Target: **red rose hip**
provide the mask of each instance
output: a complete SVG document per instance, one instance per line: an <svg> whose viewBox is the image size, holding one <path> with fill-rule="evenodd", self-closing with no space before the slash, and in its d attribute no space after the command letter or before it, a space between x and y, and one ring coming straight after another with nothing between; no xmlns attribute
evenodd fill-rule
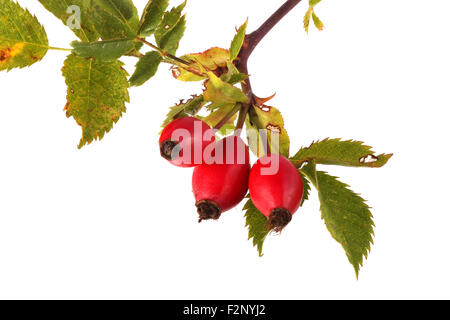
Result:
<svg viewBox="0 0 450 320"><path fill-rule="evenodd" d="M163 130L160 137L159 142L161 156L176 166L185 167L193 167L204 163L203 151L211 143L215 141L214 131L206 123L199 119L192 117L183 117L173 121L166 126Z"/></svg>
<svg viewBox="0 0 450 320"><path fill-rule="evenodd" d="M274 154L260 158L252 167L249 179L249 189L251 198L255 206L269 219L269 223L274 227L277 232L281 231L291 220L293 215L298 209L301 203L303 196L303 183L300 174L295 166L286 158L280 155Z"/></svg>
<svg viewBox="0 0 450 320"><path fill-rule="evenodd" d="M241 202L247 193L248 189L248 179L250 171L249 153L248 148L241 138L234 136L229 136L219 141L213 148L208 163L199 166L194 169L192 181L194 195L199 216L199 221L210 219L218 219L222 213L232 208Z"/></svg>

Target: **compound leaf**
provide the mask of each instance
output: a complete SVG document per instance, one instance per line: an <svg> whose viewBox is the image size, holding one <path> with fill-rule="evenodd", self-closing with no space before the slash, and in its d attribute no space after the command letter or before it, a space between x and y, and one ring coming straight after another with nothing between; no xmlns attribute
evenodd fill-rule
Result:
<svg viewBox="0 0 450 320"><path fill-rule="evenodd" d="M140 22L139 31L139 35L145 37L152 35L160 24L162 20L164 14L169 4L169 0L149 0L145 8Z"/></svg>
<svg viewBox="0 0 450 320"><path fill-rule="evenodd" d="M316 164L339 165L344 166L367 167L381 167L385 165L392 156L392 154L385 154L375 155L375 153L370 146L366 146L362 142L350 140L344 141L340 139L327 139L312 143L309 147L300 149L297 153L291 160L298 168L305 162L312 160L314 160Z"/></svg>
<svg viewBox="0 0 450 320"><path fill-rule="evenodd" d="M136 68L134 73L129 80L130 84L133 86L139 86L143 84L155 75L162 60L162 56L157 51L151 51L142 56L136 64Z"/></svg>
<svg viewBox="0 0 450 320"><path fill-rule="evenodd" d="M246 31L248 23L248 19L239 29L232 42L230 48L230 60L233 61L238 57L239 53L240 52L245 39Z"/></svg>
<svg viewBox="0 0 450 320"><path fill-rule="evenodd" d="M122 39L118 40L111 40L92 42L81 42L75 41L71 43L71 44L74 49L73 51L78 55L82 57L89 58L94 58L100 60L115 60L126 54L132 50L135 46L135 41L132 39Z"/></svg>
<svg viewBox="0 0 450 320"><path fill-rule="evenodd" d="M254 205L250 198L242 209L245 210L246 226L248 229L248 240L253 239L253 245L257 248L260 258L263 254L262 251L264 242L267 236L271 231L269 223L268 225L268 220Z"/></svg>
<svg viewBox="0 0 450 320"><path fill-rule="evenodd" d="M123 63L119 61L103 61L83 58L71 53L67 58L64 64L63 73L68 88L67 95L67 103L65 107L67 117L73 117L82 128L82 137L79 144L79 148L97 139L102 139L105 134L110 131L113 126L120 118L126 110L125 103L129 101L127 74L122 67Z"/></svg>
<svg viewBox="0 0 450 320"><path fill-rule="evenodd" d="M44 29L38 21L37 18L30 14L28 10L24 9L17 3L11 0L0 0L0 70L10 70L17 67L21 68L29 66L42 59L48 50L48 41L46 33Z"/></svg>
<svg viewBox="0 0 450 320"><path fill-rule="evenodd" d="M372 243L373 245L373 229L374 225L369 207L361 197L349 189L349 186L341 182L335 177L327 174L326 172L316 171L314 162L311 162L301 169L301 173L305 174L318 191L322 216L329 231L334 239L341 244L345 251L349 262L353 265L357 278L365 256L366 260Z"/></svg>

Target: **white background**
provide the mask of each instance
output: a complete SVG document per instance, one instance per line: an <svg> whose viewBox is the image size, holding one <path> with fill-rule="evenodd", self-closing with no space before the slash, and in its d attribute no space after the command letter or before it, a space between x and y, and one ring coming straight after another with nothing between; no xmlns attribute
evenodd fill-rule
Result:
<svg viewBox="0 0 450 320"><path fill-rule="evenodd" d="M450 298L448 290L450 282L448 183L448 125L450 101L450 25L448 0L389 0L371 1L351 0L325 1L315 9L327 27L321 34L313 28L308 37L302 29L302 19L306 9L305 2L296 8L262 43L251 58L250 67L255 93L260 96L278 95L271 103L283 112L292 143L292 153L315 140L330 137L352 138L364 141L380 152L396 153L391 162L383 169L326 168L368 199L372 207L376 225L375 245L357 280L342 248L329 235L320 216L317 194L313 195L282 234L267 238L264 258L259 258L247 236L241 206L223 215L220 221L198 224L191 189L191 169L177 169L161 159L157 145L159 127L169 107L177 101L201 90L201 85L180 83L172 78L167 66L162 67L157 77L142 87L130 89L131 99L127 113L104 139L80 150L76 147L82 132L73 119L66 119L64 112L66 89L60 70L67 53L53 51L32 68L0 73L0 298L203 298L288 299L311 298ZM228 47L236 27L249 18L249 31L254 30L284 1L278 0L191 0L187 6L188 30L178 53L198 52L213 46ZM20 0L45 26L52 46L68 47L75 36L36 1ZM128 58L126 69L132 73L135 60ZM141 11L147 1L134 1Z"/></svg>

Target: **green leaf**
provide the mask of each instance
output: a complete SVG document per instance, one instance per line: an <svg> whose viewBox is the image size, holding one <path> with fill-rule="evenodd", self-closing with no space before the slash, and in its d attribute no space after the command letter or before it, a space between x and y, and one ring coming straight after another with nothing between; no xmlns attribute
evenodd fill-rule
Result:
<svg viewBox="0 0 450 320"><path fill-rule="evenodd" d="M324 29L324 25L322 21L318 18L314 11L312 13L312 17L314 24L319 31L322 31Z"/></svg>
<svg viewBox="0 0 450 320"><path fill-rule="evenodd" d="M265 135L265 133L261 138L259 129L256 123L250 121L250 117L251 116L247 115L245 123L246 123L246 131L249 149L255 154L258 158L264 156L266 153L267 148L266 150L267 145L263 144L262 140L263 141L267 141L264 139L267 139Z"/></svg>
<svg viewBox="0 0 450 320"><path fill-rule="evenodd" d="M181 14L186 5L186 1L185 1L180 5L178 6L173 8L169 11L165 13L162 21L154 33L157 44L161 47L160 43L165 34L171 31L177 24L181 18Z"/></svg>
<svg viewBox="0 0 450 320"><path fill-rule="evenodd" d="M214 71L220 68L226 67L229 60L229 51L225 49L217 47L213 47L201 53L191 54L182 57L185 58L189 61L195 62L201 65L205 69L210 71Z"/></svg>
<svg viewBox="0 0 450 320"><path fill-rule="evenodd" d="M10 0L0 0L0 70L10 70L17 67L22 68L33 64L41 60L45 55L48 50L48 41L46 33L44 29L38 21L37 18L30 14L28 10L23 9L18 3Z"/></svg>
<svg viewBox="0 0 450 320"><path fill-rule="evenodd" d="M171 67L173 77L178 80L180 81L187 82L195 82L205 80L206 77L200 75L186 70L186 69L178 67L173 67L172 69ZM196 70L197 72L197 69L193 63L192 68L192 70ZM201 72L200 69L199 72Z"/></svg>
<svg viewBox="0 0 450 320"><path fill-rule="evenodd" d="M144 10L140 23L139 31L139 35L145 37L152 35L160 24L162 20L164 14L169 4L169 0L149 0Z"/></svg>
<svg viewBox="0 0 450 320"><path fill-rule="evenodd" d="M67 117L73 117L82 128L83 134L79 146L79 148L97 139L102 139L105 134L110 131L113 126L119 119L126 110L125 102L129 102L127 74L122 67L123 63L119 61L103 61L92 59L87 59L71 54L66 59L63 69L63 74L65 78L68 89L67 94L67 103L65 109L67 113Z"/></svg>
<svg viewBox="0 0 450 320"><path fill-rule="evenodd" d="M88 11L91 5L89 1L83 0L38 0L46 9L52 13L74 32L78 38L85 42L90 42L98 40L99 36L95 28ZM78 21L77 13L78 7L79 9L80 18Z"/></svg>
<svg viewBox="0 0 450 320"><path fill-rule="evenodd" d="M238 115L236 112L229 121L219 129L217 131L217 135L216 135L219 139L222 137L224 137L234 132L236 128L235 123Z"/></svg>
<svg viewBox="0 0 450 320"><path fill-rule="evenodd" d="M170 110L166 117L165 121L163 122L162 127L164 127L172 121L177 118L188 116L193 116L197 114L200 110L200 109L208 102L204 101L203 94L198 96L194 96L186 102L181 101L180 103L170 108Z"/></svg>
<svg viewBox="0 0 450 320"><path fill-rule="evenodd" d="M349 166L360 167L376 167L376 168L384 166L392 156L392 154L385 154L375 155L375 153L370 146L366 146L362 142L350 140L344 141L337 139L327 139L312 143L309 147L300 149L297 153L291 160L298 168L305 162L313 160L318 164Z"/></svg>
<svg viewBox="0 0 450 320"><path fill-rule="evenodd" d="M132 86L139 86L143 84L155 75L162 60L162 56L157 51L152 51L147 53L141 57L136 65L136 69L129 81Z"/></svg>
<svg viewBox="0 0 450 320"><path fill-rule="evenodd" d="M270 226L266 217L254 206L253 202L249 199L244 206L246 222L246 227L248 227L249 240L253 238L253 244L257 249L260 257L263 256L262 250L264 242L267 236L271 232Z"/></svg>
<svg viewBox="0 0 450 320"><path fill-rule="evenodd" d="M136 7L131 0L91 0L92 4L89 8L89 16L94 25L96 30L103 40L129 39L133 39L137 37L137 35L139 24L139 19Z"/></svg>
<svg viewBox="0 0 450 320"><path fill-rule="evenodd" d="M309 180L306 179L305 175L300 172L300 175L302 179L304 192L303 193L303 197L302 201L301 206L303 206L304 202L308 200L310 194L311 188Z"/></svg>
<svg viewBox="0 0 450 320"><path fill-rule="evenodd" d="M236 84L240 83L244 81L248 78L248 75L241 73L231 61L227 61L227 72L221 75L221 80L222 80L233 85Z"/></svg>
<svg viewBox="0 0 450 320"><path fill-rule="evenodd" d="M314 7L323 0L309 0L309 5L310 7Z"/></svg>
<svg viewBox="0 0 450 320"><path fill-rule="evenodd" d="M123 39L119 40L112 40L92 42L81 42L75 41L71 43L71 44L74 49L73 51L78 55L82 57L89 58L94 58L100 60L116 60L127 53L131 51L135 46L135 41L131 39Z"/></svg>
<svg viewBox="0 0 450 320"><path fill-rule="evenodd" d="M248 103L249 101L248 97L239 89L228 83L223 81L219 78L212 72L207 72L209 79L205 82L205 86L204 97L206 101L210 101L216 104L234 104L238 102L244 103Z"/></svg>
<svg viewBox="0 0 450 320"><path fill-rule="evenodd" d="M372 215L364 199L349 189L349 186L339 181L336 177L328 175L326 172L316 171L314 162L312 162L301 169L301 173L305 174L317 189L321 206L320 207L326 226L334 239L344 247L349 262L353 265L357 278L365 256L367 260L371 244L373 244L374 224L372 219Z"/></svg>
<svg viewBox="0 0 450 320"><path fill-rule="evenodd" d="M319 31L323 31L324 25L322 21L321 21L315 13L314 8L317 4L321 2L323 0L309 0L309 7L305 15L304 20L304 26L306 33L307 31L308 34L311 17L312 19L314 24Z"/></svg>
<svg viewBox="0 0 450 320"><path fill-rule="evenodd" d="M180 42L184 34L186 27L186 23L185 16L182 16L175 26L165 34L164 35L159 42L159 46L171 54L175 54L179 46L179 42Z"/></svg>
<svg viewBox="0 0 450 320"><path fill-rule="evenodd" d="M309 32L309 28L311 17L313 12L313 8L310 7L307 11L305 15L303 20L304 26L304 28L307 34Z"/></svg>
<svg viewBox="0 0 450 320"><path fill-rule="evenodd" d="M249 145L252 151L259 157L265 154L265 146L269 146L272 153L280 154L286 157L289 157L290 140L286 130L284 127L284 120L279 110L273 107L262 105L264 106L254 106L250 113L250 121L247 128L247 133L249 136ZM263 130L265 137L261 137L258 133L259 130Z"/></svg>
<svg viewBox="0 0 450 320"><path fill-rule="evenodd" d="M227 104L220 107L202 119L205 122L212 128L216 127L224 118L229 117L228 121L219 129L219 135L225 136L228 130L234 130L235 128L234 122L236 121L238 112L241 108L242 105L239 103L237 104Z"/></svg>
<svg viewBox="0 0 450 320"><path fill-rule="evenodd" d="M246 31L248 23L248 18L247 21L240 27L231 44L230 51L230 60L233 61L238 57L239 53L240 52L245 39Z"/></svg>

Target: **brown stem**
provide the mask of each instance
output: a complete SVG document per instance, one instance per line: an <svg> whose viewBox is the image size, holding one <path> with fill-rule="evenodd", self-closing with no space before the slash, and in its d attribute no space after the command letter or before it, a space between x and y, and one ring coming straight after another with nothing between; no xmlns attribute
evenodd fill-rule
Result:
<svg viewBox="0 0 450 320"><path fill-rule="evenodd" d="M240 72L249 75L248 68L248 59L254 50L261 41L272 29L276 25L298 4L303 0L287 0L284 4L255 31L250 34L246 35L242 49L240 52L236 61L236 66ZM249 97L249 103L242 106L237 125L236 130L241 130L245 121L247 114L253 106L255 102L255 97L252 88L250 78L247 78L242 86L244 93ZM267 150L269 154L271 150Z"/></svg>
<svg viewBox="0 0 450 320"><path fill-rule="evenodd" d="M243 105L239 114L238 120L235 129L237 134L240 135L241 132L248 112L250 107L250 104L246 104L244 105Z"/></svg>
<svg viewBox="0 0 450 320"><path fill-rule="evenodd" d="M287 0L283 5L254 32L246 36L246 42L244 46L239 55L239 64L244 64L246 67L248 59L254 50L261 41L272 29L276 25L297 5L303 0Z"/></svg>

